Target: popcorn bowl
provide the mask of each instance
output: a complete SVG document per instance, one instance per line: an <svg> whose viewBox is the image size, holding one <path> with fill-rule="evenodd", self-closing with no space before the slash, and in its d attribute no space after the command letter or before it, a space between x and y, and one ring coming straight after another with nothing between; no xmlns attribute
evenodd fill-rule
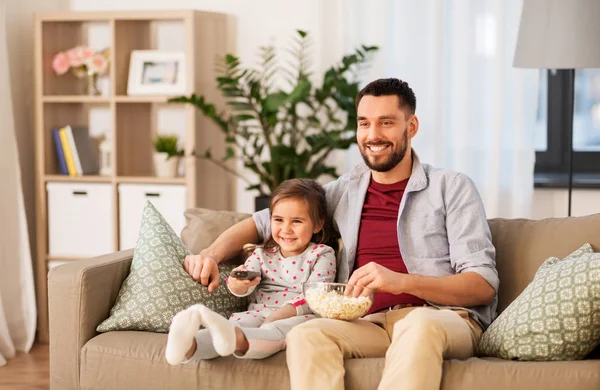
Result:
<svg viewBox="0 0 600 390"><path fill-rule="evenodd" d="M303 292L306 300L311 310L316 314L324 318L337 319L350 321L362 317L370 308L374 299L375 291L368 288L350 285L345 283L335 283L317 282L303 284Z"/></svg>

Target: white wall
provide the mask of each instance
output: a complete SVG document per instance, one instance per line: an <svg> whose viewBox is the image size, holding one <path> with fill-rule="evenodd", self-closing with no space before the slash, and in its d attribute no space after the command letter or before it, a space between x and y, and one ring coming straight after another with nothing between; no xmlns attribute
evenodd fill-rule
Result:
<svg viewBox="0 0 600 390"><path fill-rule="evenodd" d="M296 2L275 0L171 0L167 2L163 0L105 0L101 2L96 0L70 0L72 10L77 11L106 10L165 9L194 9L226 13L230 16L235 27L232 32L230 49L235 51L243 61L255 61L258 46L271 42L280 47L288 43L295 29L306 29L314 36L313 56L314 60L314 70L317 75L340 58L346 49L345 13L341 12L343 0L307 0ZM566 191L550 189L535 189L532 216L534 218L561 217L566 215ZM573 215L581 215L600 212L600 190L577 190L574 195L573 204ZM244 191L245 182L238 181L236 210L246 212L253 212L253 201L255 193ZM357 150L353 150L346 159L341 152L333 159L338 167L338 172L343 173L349 168L348 164L360 160ZM375 37L365 37L365 44L372 44L368 40ZM368 77L376 76L370 72Z"/></svg>
<svg viewBox="0 0 600 390"><path fill-rule="evenodd" d="M255 63L259 46L271 43L278 47L283 47L290 43L296 29L308 30L313 37L313 69L316 75L321 74L323 70L339 59L343 50L338 42L344 42L343 33L337 26L335 9L341 0L336 0L324 2L320 0L305 0L297 2L274 0L263 0L257 1L237 0L105 0L101 2L96 0L70 0L72 11L121 10L194 9L224 13L231 16L230 20L234 26L230 40L234 44L227 49L232 50L245 62ZM254 200L255 192L245 192L245 182L239 180L237 192L237 211L252 212L254 208Z"/></svg>
<svg viewBox="0 0 600 390"><path fill-rule="evenodd" d="M8 39L9 67L16 136L18 147L24 197L32 255L35 259L36 247L36 230L35 219L36 215L35 190L34 119L33 121L34 103L32 97L34 90L33 54L34 30L34 12L68 10L68 0L0 0L0 4L6 8L6 26Z"/></svg>

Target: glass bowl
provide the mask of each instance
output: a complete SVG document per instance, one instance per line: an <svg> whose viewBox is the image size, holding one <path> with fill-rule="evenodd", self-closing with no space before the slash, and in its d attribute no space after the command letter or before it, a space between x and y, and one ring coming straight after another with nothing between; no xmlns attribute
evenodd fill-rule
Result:
<svg viewBox="0 0 600 390"><path fill-rule="evenodd" d="M324 318L347 320L354 320L363 316L370 308L374 299L375 291L369 288L354 286L343 283L334 283L319 282L315 283L305 283L303 286L303 292L306 300L311 310L316 314Z"/></svg>

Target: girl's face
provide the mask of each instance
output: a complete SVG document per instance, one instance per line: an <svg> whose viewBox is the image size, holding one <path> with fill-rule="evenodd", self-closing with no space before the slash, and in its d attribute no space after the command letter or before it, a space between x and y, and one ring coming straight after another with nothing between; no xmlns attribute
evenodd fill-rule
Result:
<svg viewBox="0 0 600 390"><path fill-rule="evenodd" d="M319 232L322 226L318 226L314 225L310 217L308 206L303 199L290 198L279 201L273 208L271 218L271 232L274 240L279 245L281 254L285 257L289 257L298 255L304 252L310 241L313 234Z"/></svg>

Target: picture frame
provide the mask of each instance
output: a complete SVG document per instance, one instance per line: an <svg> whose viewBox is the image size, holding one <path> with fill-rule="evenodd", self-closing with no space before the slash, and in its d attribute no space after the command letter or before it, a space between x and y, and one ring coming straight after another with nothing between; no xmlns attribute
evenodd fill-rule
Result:
<svg viewBox="0 0 600 390"><path fill-rule="evenodd" d="M185 52L174 52L154 50L135 50L131 52L127 89L127 95L180 95L186 93L186 77Z"/></svg>

